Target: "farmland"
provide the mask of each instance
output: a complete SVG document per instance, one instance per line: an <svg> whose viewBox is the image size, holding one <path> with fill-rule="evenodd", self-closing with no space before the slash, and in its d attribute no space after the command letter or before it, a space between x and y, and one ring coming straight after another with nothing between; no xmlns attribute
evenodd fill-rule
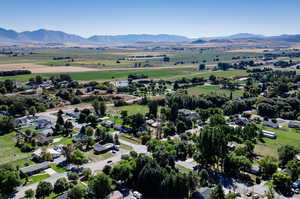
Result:
<svg viewBox="0 0 300 199"><path fill-rule="evenodd" d="M229 96L232 91L233 97L237 98L243 95L243 91L239 90L231 91L230 90L226 89L221 89L219 85L208 85L206 86L200 86L192 88L188 90L188 93L192 95L206 94L215 94Z"/></svg>

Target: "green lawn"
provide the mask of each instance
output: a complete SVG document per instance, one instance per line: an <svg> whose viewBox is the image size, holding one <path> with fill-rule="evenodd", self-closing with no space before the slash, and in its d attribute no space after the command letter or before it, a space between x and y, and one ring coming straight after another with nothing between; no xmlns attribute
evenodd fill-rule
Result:
<svg viewBox="0 0 300 199"><path fill-rule="evenodd" d="M112 121L113 123L118 125L122 125L123 120L121 119L123 118L115 117L111 116L111 118L110 116L108 120Z"/></svg>
<svg viewBox="0 0 300 199"><path fill-rule="evenodd" d="M120 139L130 142L134 144L140 144L141 143L140 139L136 138L137 137L129 136L131 135L121 133L119 136Z"/></svg>
<svg viewBox="0 0 300 199"><path fill-rule="evenodd" d="M13 165L22 167L26 164L32 164L31 160L30 162L31 153L22 153L19 148L18 148L15 146L16 142L14 137L15 133L16 132L13 132L8 134L0 136L0 165L2 165L8 163L12 164Z"/></svg>
<svg viewBox="0 0 300 199"><path fill-rule="evenodd" d="M265 143L258 143L255 148L255 152L262 155L272 155L276 157L278 156L277 151L280 146L286 145L290 145L294 146L300 150L300 130L292 129L285 126L285 127L278 129L274 129L272 128L259 125L262 129L274 132L277 134L277 139L275 139L263 138L264 142Z"/></svg>
<svg viewBox="0 0 300 199"><path fill-rule="evenodd" d="M131 146L123 144L120 144L120 148L126 150L130 151L134 149L131 147Z"/></svg>
<svg viewBox="0 0 300 199"><path fill-rule="evenodd" d="M29 177L30 181L31 182L29 182L25 185L28 185L36 183L44 180L50 177L50 175L46 173L44 173L35 175Z"/></svg>
<svg viewBox="0 0 300 199"><path fill-rule="evenodd" d="M55 172L59 173L63 173L67 171L66 169L62 167L58 167L57 164L53 163L51 163L51 167Z"/></svg>
<svg viewBox="0 0 300 199"><path fill-rule="evenodd" d="M220 89L220 86L218 85L203 85L205 86L200 86L188 89L188 93L192 95L207 94L215 93L220 95L224 95L229 97L231 92L230 90L226 89ZM238 97L242 96L243 92L242 90L236 90L232 92L234 98L238 98Z"/></svg>
<svg viewBox="0 0 300 199"><path fill-rule="evenodd" d="M86 151L85 155L90 161L94 162L104 160L109 158L113 156L114 155L110 152L105 153L97 155L93 153L95 152L92 150L87 152Z"/></svg>
<svg viewBox="0 0 300 199"><path fill-rule="evenodd" d="M130 105L119 107L116 108L121 111L124 110L128 111L128 115L138 114L137 113L145 114L149 112L148 106L143 105L133 104L134 105Z"/></svg>

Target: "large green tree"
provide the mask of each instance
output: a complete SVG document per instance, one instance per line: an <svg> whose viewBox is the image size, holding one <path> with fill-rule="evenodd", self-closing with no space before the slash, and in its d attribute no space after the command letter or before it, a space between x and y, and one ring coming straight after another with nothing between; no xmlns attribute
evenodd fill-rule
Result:
<svg viewBox="0 0 300 199"><path fill-rule="evenodd" d="M91 191L97 198L102 198L109 194L111 190L112 183L112 179L110 177L103 173L100 173L95 176L91 178L88 184Z"/></svg>

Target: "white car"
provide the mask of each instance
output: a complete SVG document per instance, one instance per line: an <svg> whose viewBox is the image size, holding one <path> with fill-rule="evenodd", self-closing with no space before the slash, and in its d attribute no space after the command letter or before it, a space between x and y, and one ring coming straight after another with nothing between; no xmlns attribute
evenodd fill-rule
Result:
<svg viewBox="0 0 300 199"><path fill-rule="evenodd" d="M142 194L137 191L135 191L134 190L133 195L136 199L141 199L142 198Z"/></svg>

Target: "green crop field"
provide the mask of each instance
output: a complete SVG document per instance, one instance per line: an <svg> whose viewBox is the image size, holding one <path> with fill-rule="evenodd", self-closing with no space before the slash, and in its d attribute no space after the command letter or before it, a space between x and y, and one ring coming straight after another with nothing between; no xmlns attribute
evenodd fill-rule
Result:
<svg viewBox="0 0 300 199"><path fill-rule="evenodd" d="M216 71L208 71L200 72L195 70L195 66L190 68L176 68L172 69L168 68L164 69L165 68L159 69L153 69L135 70L137 69L119 70L104 71L94 72L87 72L69 73L73 80L79 80L83 81L96 80L100 81L115 80L126 80L129 74L142 74L146 75L150 78L172 79L176 79L184 77L192 78L193 77L202 77L207 78L211 75L214 75L218 77L228 77L243 76L247 75L247 72L243 70ZM58 74L53 73L51 74L36 74L22 75L14 76L0 77L0 80L10 79L20 81L26 81L30 78L40 75L46 78L53 76L58 76Z"/></svg>
<svg viewBox="0 0 300 199"><path fill-rule="evenodd" d="M206 85L204 86L200 86L188 89L188 93L192 95L207 94L215 93L216 94L221 95L230 96L231 91L227 89L220 89L220 86L218 85ZM238 98L238 97L242 96L243 92L242 90L236 90L232 92L234 98Z"/></svg>

